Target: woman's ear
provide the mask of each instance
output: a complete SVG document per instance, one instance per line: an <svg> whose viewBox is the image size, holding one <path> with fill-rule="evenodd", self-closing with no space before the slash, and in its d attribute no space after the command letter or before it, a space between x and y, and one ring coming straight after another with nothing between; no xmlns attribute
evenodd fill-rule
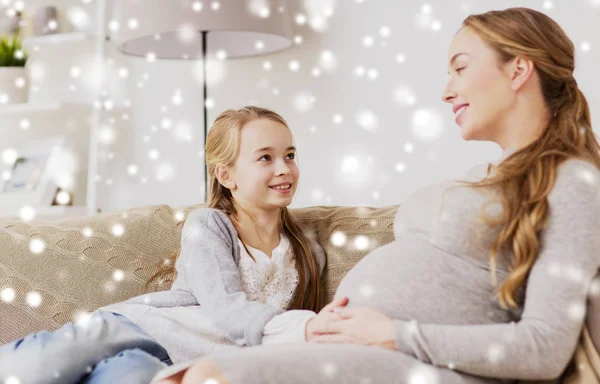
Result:
<svg viewBox="0 0 600 384"><path fill-rule="evenodd" d="M533 61L519 56L517 56L509 64L510 77L512 82L511 86L514 91L516 91L525 85L531 77L534 76L535 68Z"/></svg>
<svg viewBox="0 0 600 384"><path fill-rule="evenodd" d="M220 184L229 190L233 190L237 187L235 183L231 177L231 173L229 167L225 166L226 165L218 164L215 170L215 175Z"/></svg>

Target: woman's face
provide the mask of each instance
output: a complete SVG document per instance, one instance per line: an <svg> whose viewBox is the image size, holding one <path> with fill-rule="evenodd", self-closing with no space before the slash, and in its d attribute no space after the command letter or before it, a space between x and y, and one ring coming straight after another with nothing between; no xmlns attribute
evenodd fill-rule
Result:
<svg viewBox="0 0 600 384"><path fill-rule="evenodd" d="M449 80L442 96L442 100L452 105L456 121L461 130L461 137L465 140L498 141L499 136L503 121L515 101L514 93L511 89L511 79L503 70L500 65L496 53L477 34L467 27L463 27L455 36L449 48L448 61Z"/></svg>

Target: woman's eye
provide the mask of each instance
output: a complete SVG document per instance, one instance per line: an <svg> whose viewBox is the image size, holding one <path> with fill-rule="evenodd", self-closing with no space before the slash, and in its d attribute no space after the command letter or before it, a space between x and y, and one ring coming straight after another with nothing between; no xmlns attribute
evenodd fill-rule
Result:
<svg viewBox="0 0 600 384"><path fill-rule="evenodd" d="M266 159L268 162L271 158L271 156L269 155L265 155L263 156L258 160L263 161L261 160Z"/></svg>
<svg viewBox="0 0 600 384"><path fill-rule="evenodd" d="M288 153L288 158L292 159L291 160L295 159L295 155L294 153L290 153L289 155Z"/></svg>
<svg viewBox="0 0 600 384"><path fill-rule="evenodd" d="M459 75L465 68L465 67L461 67L461 68L456 69L456 71Z"/></svg>

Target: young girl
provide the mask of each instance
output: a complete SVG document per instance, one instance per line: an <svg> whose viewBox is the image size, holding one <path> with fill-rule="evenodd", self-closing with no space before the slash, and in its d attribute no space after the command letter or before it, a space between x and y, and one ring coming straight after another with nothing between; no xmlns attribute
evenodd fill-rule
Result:
<svg viewBox="0 0 600 384"><path fill-rule="evenodd" d="M171 363L180 363L217 351L269 343L305 342L305 324L320 307L322 296L321 275L325 260L322 250L306 236L287 209L297 188L299 175L291 131L282 117L271 111L253 106L241 109L224 111L215 121L207 138L206 149L207 166L211 182L206 207L194 210L186 218L182 231L181 249L175 263L166 263L177 275L170 290L142 295L123 302L103 307L81 322L67 324L55 331L32 334L0 347L0 383L14 378L20 383L148 383L157 372Z"/></svg>

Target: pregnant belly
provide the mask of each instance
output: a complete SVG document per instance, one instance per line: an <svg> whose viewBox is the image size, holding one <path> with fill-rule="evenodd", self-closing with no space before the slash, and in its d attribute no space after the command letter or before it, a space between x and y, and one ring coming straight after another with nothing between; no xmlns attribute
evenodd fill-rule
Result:
<svg viewBox="0 0 600 384"><path fill-rule="evenodd" d="M446 252L434 246L426 239L414 236L407 236L374 250L357 263L342 280L336 292L336 299L345 296L349 298L348 306L373 308L395 319L409 320L414 319L420 322L450 324L464 324L508 322L514 319L511 314L500 307L494 297L489 269L471 261ZM500 281L505 276L498 274Z"/></svg>

